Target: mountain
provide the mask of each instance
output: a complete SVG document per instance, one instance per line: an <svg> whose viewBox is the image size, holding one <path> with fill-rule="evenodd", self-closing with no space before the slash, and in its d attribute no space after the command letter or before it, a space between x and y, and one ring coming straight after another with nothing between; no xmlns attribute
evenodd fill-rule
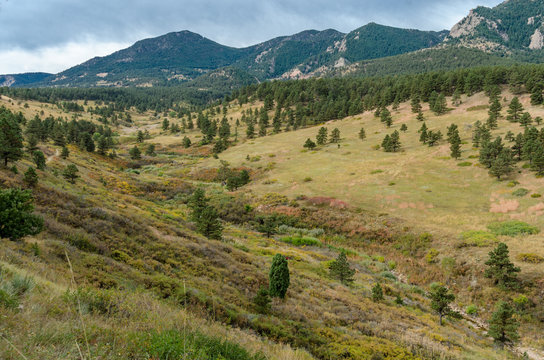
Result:
<svg viewBox="0 0 544 360"><path fill-rule="evenodd" d="M0 87L21 86L43 81L45 79L53 75L49 73L38 72L36 73L10 74L6 75L0 75Z"/></svg>
<svg viewBox="0 0 544 360"><path fill-rule="evenodd" d="M500 51L507 52L523 50L536 50L544 48L544 29L543 25L544 5L544 0L508 0L493 8L478 7L470 11L469 15L463 19L452 28L445 42L462 44L466 46L475 47L491 51Z"/></svg>
<svg viewBox="0 0 544 360"><path fill-rule="evenodd" d="M37 78L34 82L15 83L11 82L5 85L25 86L30 84L38 86L88 87L93 86L147 86L176 85L193 80L205 74L227 67L237 68L247 74L236 73L241 77L234 77L232 84L246 82L248 76L259 82L271 79L309 77L316 70L324 71L359 61L395 55L430 47L440 43L448 32L430 32L389 27L372 23L346 34L330 29L322 31L308 30L289 36L278 37L268 41L245 48L235 48L222 45L189 31L173 32L159 37L142 40L127 48L107 56L95 58L50 77Z"/></svg>

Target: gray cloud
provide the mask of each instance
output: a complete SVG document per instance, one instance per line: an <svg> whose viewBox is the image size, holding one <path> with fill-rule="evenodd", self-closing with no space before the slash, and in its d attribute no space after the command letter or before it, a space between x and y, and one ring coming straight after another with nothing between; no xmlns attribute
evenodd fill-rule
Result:
<svg viewBox="0 0 544 360"><path fill-rule="evenodd" d="M469 9L479 5L496 6L501 0L453 0L445 1L420 0L333 0L194 0L50 0L0 0L0 52L19 50L32 53L47 48L59 47L69 43L110 43L129 44L142 38L156 36L172 31L191 30L226 45L239 47L251 45L277 36L291 34L307 29L322 29L333 28L346 33L371 21L392 26L433 30L447 29L467 14ZM0 63L0 73L4 73L5 64ZM60 63L63 54L58 54Z"/></svg>

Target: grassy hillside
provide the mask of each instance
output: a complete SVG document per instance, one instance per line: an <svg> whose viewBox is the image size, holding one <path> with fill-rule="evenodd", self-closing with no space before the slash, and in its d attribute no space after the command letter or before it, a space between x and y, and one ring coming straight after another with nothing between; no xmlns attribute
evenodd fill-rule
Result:
<svg viewBox="0 0 544 360"><path fill-rule="evenodd" d="M521 183L515 189L490 178L469 156L477 153L464 143L462 160L452 161L444 144L432 149L417 142L418 123L405 102L393 113L394 127L388 130L369 113L340 120L325 126L341 129L341 145L327 145L315 151L303 151L302 143L317 134L317 126L251 140L245 139L245 124L238 128L238 142L214 159L211 145L198 145L203 136L198 129L173 134L160 128L166 115L172 124L181 122L170 114L129 111L133 122L107 120L115 135L117 158L109 158L69 145L70 156L65 160L51 140L38 144L48 160L34 193L37 213L45 219L45 232L18 242L0 240L1 287L16 295L17 306L0 305L0 353L3 358L53 359L70 357L116 359L132 358L301 359L434 359L493 359L516 358L512 349L496 349L477 320L489 318L495 299L514 296L493 287L480 275L489 244L466 251L457 247L460 232L484 229L491 221L503 221L513 215L541 227L534 211L540 200L531 197L515 198L519 206L505 214L489 213L490 205L513 199L511 192L521 186L538 193L538 179L524 170L514 178ZM278 253L287 256L292 280L285 300L273 299L271 313L259 314L253 301L259 287L266 284L272 257ZM539 267L514 260L523 267L523 282L532 283L524 292L534 304L523 316L522 341L516 352L542 347L539 319ZM201 185L221 216L224 228L222 240L211 240L200 235L191 221L188 198ZM431 282L445 282L457 295L456 306L462 309L474 303L479 317L448 321L441 327L426 295ZM485 116L487 99L478 93L447 114L437 118L424 109L429 129L443 129L452 122L458 123L464 141L470 136L465 126ZM29 119L34 117L77 118L97 123L99 116L84 112L73 114L54 105L2 97L1 104ZM249 169L252 183L229 193L218 178L221 159L229 162L232 169ZM343 250L356 271L354 284L347 287L331 277L327 266ZM390 155L372 148L387 134L406 123L409 129L400 136L404 152ZM22 175L32 163L29 153L17 163L18 175L3 167L0 171L1 188L23 186ZM257 231L258 215L281 214L285 226L269 237ZM512 248L512 255L532 251L538 254L538 236L502 238ZM226 105L226 116L233 126L249 108L261 108L262 102ZM155 144L157 155L132 161L127 152L136 145L144 152L149 144ZM72 185L61 176L64 166L74 163L82 176ZM373 302L371 290L377 282L384 288L385 299ZM528 106L526 96L521 99L532 114L538 115L542 109ZM143 143L137 142L137 130L150 133ZM502 120L497 134L515 126ZM362 142L356 135L364 125L368 138ZM182 137L188 136L194 144L185 149ZM469 168L456 166L464 160L473 162ZM430 261L428 255L434 247L438 252ZM97 104L78 102L86 109Z"/></svg>

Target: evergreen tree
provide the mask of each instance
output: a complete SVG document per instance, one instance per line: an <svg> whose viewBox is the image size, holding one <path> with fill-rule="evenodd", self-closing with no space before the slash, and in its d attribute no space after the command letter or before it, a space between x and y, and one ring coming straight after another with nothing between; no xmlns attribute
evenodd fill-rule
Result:
<svg viewBox="0 0 544 360"><path fill-rule="evenodd" d="M400 129L401 131L406 132L408 129L407 125L404 123L403 123Z"/></svg>
<svg viewBox="0 0 544 360"><path fill-rule="evenodd" d="M106 136L101 136L98 138L97 145L97 151L99 155L105 156L110 146L110 142Z"/></svg>
<svg viewBox="0 0 544 360"><path fill-rule="evenodd" d="M531 165L532 169L536 171L537 175L541 176L544 175L544 147L540 145L532 155L532 163Z"/></svg>
<svg viewBox="0 0 544 360"><path fill-rule="evenodd" d="M456 159L460 158L461 154L461 149L460 144L461 146L461 139L460 139L458 131L456 130L451 136L449 140L450 144L450 147L451 157Z"/></svg>
<svg viewBox="0 0 544 360"><path fill-rule="evenodd" d="M323 127L322 126L319 130L317 135L316 138L317 145L324 145L327 141L327 128Z"/></svg>
<svg viewBox="0 0 544 360"><path fill-rule="evenodd" d="M256 217L256 227L259 232L263 233L269 238L278 231L278 221L277 216L273 215L261 215Z"/></svg>
<svg viewBox="0 0 544 360"><path fill-rule="evenodd" d="M437 132L431 131L427 132L427 145L430 147L432 147L436 145L442 138L443 137L441 131L435 131Z"/></svg>
<svg viewBox="0 0 544 360"><path fill-rule="evenodd" d="M513 170L513 159L511 150L505 147L499 154L495 160L493 161L489 171L490 174L497 177L500 181L501 176L510 174Z"/></svg>
<svg viewBox="0 0 544 360"><path fill-rule="evenodd" d="M0 107L0 160L4 160L4 166L8 166L8 162L14 162L20 159L23 155L23 139L21 130L19 124L11 115L11 113L1 111Z"/></svg>
<svg viewBox="0 0 544 360"><path fill-rule="evenodd" d="M500 116L500 113L502 109L499 99L495 97L496 98L490 99L490 108L489 106L487 125L490 129L495 129L497 126L497 121Z"/></svg>
<svg viewBox="0 0 544 360"><path fill-rule="evenodd" d="M253 299L253 302L255 306L256 311L261 314L267 314L270 312L271 308L271 300L270 298L268 289L262 286L261 286L256 295Z"/></svg>
<svg viewBox="0 0 544 360"><path fill-rule="evenodd" d="M340 130L338 128L334 128L331 134L330 142L333 143L338 143L340 140Z"/></svg>
<svg viewBox="0 0 544 360"><path fill-rule="evenodd" d="M152 157L156 156L155 148L155 144L149 144L146 150L145 154Z"/></svg>
<svg viewBox="0 0 544 360"><path fill-rule="evenodd" d="M140 130L138 130L137 135L137 142L142 143L144 142L144 133Z"/></svg>
<svg viewBox="0 0 544 360"><path fill-rule="evenodd" d="M24 174L23 181L27 186L28 187L34 187L37 185L38 181L38 176L35 170L31 167L30 166Z"/></svg>
<svg viewBox="0 0 544 360"><path fill-rule="evenodd" d="M62 159L67 159L69 157L70 153L69 149L65 146L64 146L61 151L61 154L60 155Z"/></svg>
<svg viewBox="0 0 544 360"><path fill-rule="evenodd" d="M415 118L419 121L423 121L425 120L424 115L422 111L419 111L417 117Z"/></svg>
<svg viewBox="0 0 544 360"><path fill-rule="evenodd" d="M520 124L524 127L526 128L532 124L532 120L533 121L531 116L530 113L526 112L524 113L523 113L519 120Z"/></svg>
<svg viewBox="0 0 544 360"><path fill-rule="evenodd" d="M269 276L269 292L270 296L274 297L278 297L284 299L288 288L290 284L290 277L288 265L287 260L284 256L280 254L276 254L274 258L270 269Z"/></svg>
<svg viewBox="0 0 544 360"><path fill-rule="evenodd" d="M351 268L347 259L346 255L344 251L343 251L338 255L337 259L330 263L329 268L331 277L340 280L341 283L347 285L354 281L353 276L355 274L355 270Z"/></svg>
<svg viewBox="0 0 544 360"><path fill-rule="evenodd" d="M226 117L224 117L221 122L219 130L219 137L224 140L223 141L227 142L231 134L230 126L228 122Z"/></svg>
<svg viewBox="0 0 544 360"><path fill-rule="evenodd" d="M18 240L27 235L35 235L41 232L43 228L43 219L33 214L34 207L32 193L30 190L24 190L12 188L10 189L0 190L0 238L7 238L13 241Z"/></svg>
<svg viewBox="0 0 544 360"><path fill-rule="evenodd" d="M316 146L316 144L309 138L308 138L303 146L303 147L309 149L307 150L311 150L315 148Z"/></svg>
<svg viewBox="0 0 544 360"><path fill-rule="evenodd" d="M71 183L74 184L77 179L78 177L79 179L78 171L79 171L75 164L70 164L65 167L65 168L62 173L63 177Z"/></svg>
<svg viewBox="0 0 544 360"><path fill-rule="evenodd" d="M507 111L508 115L507 120L511 122L518 122L524 109L521 103L520 102L518 97L514 97L511 102Z"/></svg>
<svg viewBox="0 0 544 360"><path fill-rule="evenodd" d="M415 96L411 98L411 110L413 113L417 113L419 114L422 110L422 108L419 97Z"/></svg>
<svg viewBox="0 0 544 360"><path fill-rule="evenodd" d="M492 337L496 342L502 345L517 342L519 338L518 330L519 326L519 322L514 317L515 311L509 303L503 301L499 301L489 323L488 335Z"/></svg>
<svg viewBox="0 0 544 360"><path fill-rule="evenodd" d="M38 151L34 151L32 155L33 157L33 161L35 162L37 170L44 170L46 166L46 159L42 151L36 150Z"/></svg>
<svg viewBox="0 0 544 360"><path fill-rule="evenodd" d="M191 145L191 140L186 136L185 136L182 141L183 147L185 148L189 148Z"/></svg>
<svg viewBox="0 0 544 360"><path fill-rule="evenodd" d="M518 283L516 273L520 272L520 268L515 266L510 260L508 246L504 243L499 243L496 248L489 253L489 258L485 263L488 267L484 273L485 277L492 279L495 285L505 289L508 288L518 288Z"/></svg>
<svg viewBox="0 0 544 360"><path fill-rule="evenodd" d="M400 135L398 131L396 130L391 134L390 141L390 148L392 152L396 152L400 149L401 145L400 140Z"/></svg>
<svg viewBox="0 0 544 360"><path fill-rule="evenodd" d="M380 121L385 124L388 128L392 126L393 120L391 114L387 108L383 108L380 113Z"/></svg>
<svg viewBox="0 0 544 360"><path fill-rule="evenodd" d="M444 95L445 94L440 94L434 103L433 109L432 109L436 115L442 115L446 113L447 111L447 106L446 99Z"/></svg>
<svg viewBox="0 0 544 360"><path fill-rule="evenodd" d="M455 295L449 292L448 288L444 286L437 284L431 287L431 291L429 295L431 299L431 308L438 313L439 317L439 324L442 325L443 321L442 320L444 316L457 316L457 314L450 308L450 304L455 300Z"/></svg>
<svg viewBox="0 0 544 360"><path fill-rule="evenodd" d="M203 210L208 204L208 200L205 196L205 193L203 189L197 188L193 193L189 200L188 204L190 209L192 210L191 215L191 221L198 222Z"/></svg>
<svg viewBox="0 0 544 360"><path fill-rule="evenodd" d="M167 131L169 128L170 124L168 119L166 118L165 117L162 123L162 129L163 131Z"/></svg>
<svg viewBox="0 0 544 360"><path fill-rule="evenodd" d="M141 152L137 146L135 146L129 150L129 154L131 159L133 160L137 160L141 159Z"/></svg>
<svg viewBox="0 0 544 360"><path fill-rule="evenodd" d="M358 135L359 135L359 139L364 140L366 137L366 133L364 128L361 128Z"/></svg>
<svg viewBox="0 0 544 360"><path fill-rule="evenodd" d="M26 149L31 153L38 149L37 145L38 143L38 138L33 135L31 135L27 140L27 145Z"/></svg>
<svg viewBox="0 0 544 360"><path fill-rule="evenodd" d="M531 92L531 104L534 105L539 105L543 103L544 99L543 94L544 84L540 83L539 83L532 87L533 88Z"/></svg>
<svg viewBox="0 0 544 360"><path fill-rule="evenodd" d="M196 224L197 226L197 231L208 238L220 240L222 236L222 225L219 219L219 216L216 209L213 206L207 205L202 210L199 218Z"/></svg>
<svg viewBox="0 0 544 360"><path fill-rule="evenodd" d="M248 123L246 131L246 135L248 139L253 139L255 136L255 129L254 124L252 120L251 119Z"/></svg>
<svg viewBox="0 0 544 360"><path fill-rule="evenodd" d="M371 290L372 294L372 300L375 302L383 301L384 299L383 290L380 284L381 283L376 283L372 288Z"/></svg>
<svg viewBox="0 0 544 360"><path fill-rule="evenodd" d="M421 127L418 131L419 134L420 132L420 136L419 141L425 144L427 143L428 135L428 130L426 125L425 122L424 122Z"/></svg>

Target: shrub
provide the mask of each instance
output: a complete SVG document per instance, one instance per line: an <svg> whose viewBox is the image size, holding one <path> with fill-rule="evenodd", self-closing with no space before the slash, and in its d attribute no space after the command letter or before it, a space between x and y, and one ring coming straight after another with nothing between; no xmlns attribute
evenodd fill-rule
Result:
<svg viewBox="0 0 544 360"><path fill-rule="evenodd" d="M283 242L288 243L295 246L321 246L321 244L319 240L315 238L311 237L304 237L291 236L287 237L284 237L280 239Z"/></svg>
<svg viewBox="0 0 544 360"><path fill-rule="evenodd" d="M439 254L439 252L437 249L431 248L427 253L425 257L426 262L430 264L436 263L437 262L437 258Z"/></svg>
<svg viewBox="0 0 544 360"><path fill-rule="evenodd" d="M533 253L522 253L517 256L517 260L529 263L538 264L544 262L544 257L541 256Z"/></svg>
<svg viewBox="0 0 544 360"><path fill-rule="evenodd" d="M478 309L476 305L468 305L466 309L466 313L469 315L476 315L478 313Z"/></svg>
<svg viewBox="0 0 544 360"><path fill-rule="evenodd" d="M466 161L465 162L461 162L457 164L457 166L464 167L472 166L472 162Z"/></svg>
<svg viewBox="0 0 544 360"><path fill-rule="evenodd" d="M376 174L383 173L384 171L380 169L375 170L371 171L370 175L371 174Z"/></svg>
<svg viewBox="0 0 544 360"><path fill-rule="evenodd" d="M8 290L0 288L0 306L10 309L14 309L18 307L19 303L17 297L10 293Z"/></svg>
<svg viewBox="0 0 544 360"><path fill-rule="evenodd" d="M518 296L517 296L512 299L514 304L514 305L519 312L523 312L528 307L529 303L529 299L524 295L520 295Z"/></svg>
<svg viewBox="0 0 544 360"><path fill-rule="evenodd" d="M511 181L506 185L509 187L514 187L518 185L520 183L517 181Z"/></svg>
<svg viewBox="0 0 544 360"><path fill-rule="evenodd" d="M486 247L492 245L498 241L497 237L492 233L485 231L474 230L472 231L466 231L461 234L462 241L458 247Z"/></svg>
<svg viewBox="0 0 544 360"><path fill-rule="evenodd" d="M539 233L539 229L536 227L520 221L512 220L513 221L499 222L490 224L488 227L489 230L496 235L514 236L522 234L535 234Z"/></svg>
<svg viewBox="0 0 544 360"><path fill-rule="evenodd" d="M310 177L307 177L302 180L305 182L310 182L314 180Z"/></svg>
<svg viewBox="0 0 544 360"><path fill-rule="evenodd" d="M529 192L530 191L524 188L520 188L512 192L512 194L513 196L522 197L528 194Z"/></svg>
<svg viewBox="0 0 544 360"><path fill-rule="evenodd" d="M538 193L533 193L532 195L531 193L531 198L540 198L542 195Z"/></svg>

